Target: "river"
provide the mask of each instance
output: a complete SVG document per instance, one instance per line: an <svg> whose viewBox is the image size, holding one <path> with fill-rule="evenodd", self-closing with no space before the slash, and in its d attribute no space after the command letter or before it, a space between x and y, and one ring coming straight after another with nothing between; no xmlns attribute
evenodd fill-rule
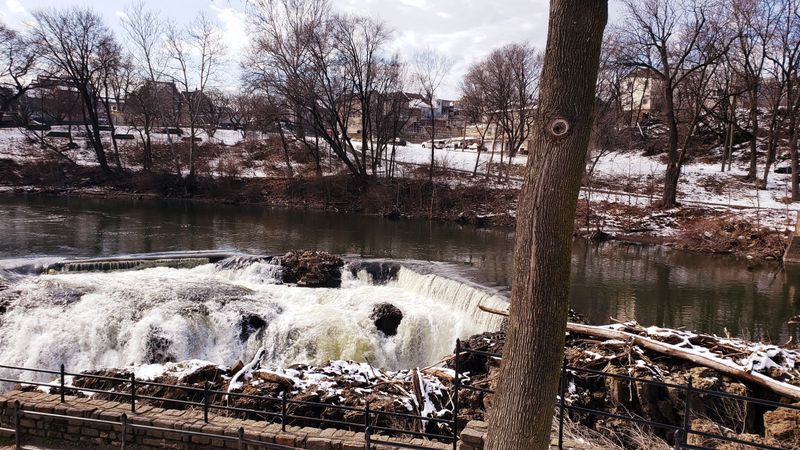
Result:
<svg viewBox="0 0 800 450"><path fill-rule="evenodd" d="M54 257L87 257L183 250L222 250L261 254L313 248L340 254L385 258L448 262L477 283L507 289L512 271L513 232L415 220L396 221L375 217L304 210L209 204L188 201L0 196L0 267ZM786 324L789 318L800 313L799 297L800 274L786 273L776 264L751 262L727 256L698 255L662 247L609 243L597 245L577 239L573 248L571 306L594 323L634 319L643 324L684 328L705 332L776 341L800 338L798 327Z"/></svg>

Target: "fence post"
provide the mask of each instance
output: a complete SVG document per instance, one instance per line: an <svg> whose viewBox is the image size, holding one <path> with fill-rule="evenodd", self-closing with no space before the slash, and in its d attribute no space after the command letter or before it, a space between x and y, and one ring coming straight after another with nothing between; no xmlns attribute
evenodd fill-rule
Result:
<svg viewBox="0 0 800 450"><path fill-rule="evenodd" d="M121 450L125 450L126 448L127 432L127 414L123 413L120 418L122 427L121 436Z"/></svg>
<svg viewBox="0 0 800 450"><path fill-rule="evenodd" d="M14 418L15 440L15 447L17 450L21 450L21 427L20 425L21 405L19 401L15 399L14 406Z"/></svg>
<svg viewBox="0 0 800 450"><path fill-rule="evenodd" d="M286 430L287 414L287 406L286 391L284 391L281 398L281 427L283 432L287 431Z"/></svg>
<svg viewBox="0 0 800 450"><path fill-rule="evenodd" d="M203 410L204 422L208 424L209 395L209 390L210 390L208 381L206 381L204 387L203 406Z"/></svg>
<svg viewBox="0 0 800 450"><path fill-rule="evenodd" d="M65 365L61 363L60 368L60 402L63 403L65 402Z"/></svg>
<svg viewBox="0 0 800 450"><path fill-rule="evenodd" d="M686 397L683 422L683 427L682 432L680 436L680 443L678 448L680 448L687 445L689 432L691 428L691 420L690 422L691 409L692 395L694 390L691 376L690 376L687 383L686 392Z"/></svg>
<svg viewBox="0 0 800 450"><path fill-rule="evenodd" d="M136 384L135 373L131 372L131 412L135 414L136 390Z"/></svg>
<svg viewBox="0 0 800 450"><path fill-rule="evenodd" d="M238 430L238 450L244 450L245 446L244 445L244 429L245 428L241 427Z"/></svg>
<svg viewBox="0 0 800 450"><path fill-rule="evenodd" d="M461 344L460 339L456 339L456 349L454 361L455 371L453 401L453 450L457 450L458 438L459 395L460 371L459 361L461 350Z"/></svg>
<svg viewBox="0 0 800 450"><path fill-rule="evenodd" d="M364 430L365 436L365 446L366 450L371 450L370 435L370 410L369 403L367 400L365 407L365 417L364 421L365 431Z"/></svg>
<svg viewBox="0 0 800 450"><path fill-rule="evenodd" d="M559 391L559 427L558 446L559 450L563 450L563 441L565 413L565 396L566 374L567 361L565 357L562 362L562 366L560 374Z"/></svg>

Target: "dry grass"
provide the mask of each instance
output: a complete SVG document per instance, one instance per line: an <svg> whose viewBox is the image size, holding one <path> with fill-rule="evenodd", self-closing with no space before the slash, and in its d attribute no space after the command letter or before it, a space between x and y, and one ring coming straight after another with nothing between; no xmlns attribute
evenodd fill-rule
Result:
<svg viewBox="0 0 800 450"><path fill-rule="evenodd" d="M612 433L608 428L603 432L590 428L567 418L564 423L564 438L565 448L584 449L627 450L669 450L670 446L662 439L640 425L633 423L626 423L622 426L615 426ZM556 413L553 423L553 436L558 436L558 418Z"/></svg>
<svg viewBox="0 0 800 450"><path fill-rule="evenodd" d="M721 216L717 217L697 217L690 221L683 229L678 239L679 246L688 249L709 253L733 254L743 256L751 256L755 258L772 258L777 259L782 256L787 244L787 238L783 233L765 228L760 228L747 221L728 216Z"/></svg>

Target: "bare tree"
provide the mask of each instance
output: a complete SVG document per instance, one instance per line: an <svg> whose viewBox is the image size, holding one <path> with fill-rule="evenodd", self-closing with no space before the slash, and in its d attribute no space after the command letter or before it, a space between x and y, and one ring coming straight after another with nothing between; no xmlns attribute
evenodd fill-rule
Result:
<svg viewBox="0 0 800 450"><path fill-rule="evenodd" d="M181 115L180 121L188 124L190 130L189 141L189 164L188 185L190 189L194 181L195 173L196 144L198 128L203 129L201 119L203 111L208 108L209 99L207 92L209 85L215 78L225 55L225 47L222 41L221 30L206 14L200 13L192 23L183 30L171 24L167 29L166 43L171 65L170 77L178 85L183 97L184 110Z"/></svg>
<svg viewBox="0 0 800 450"><path fill-rule="evenodd" d="M489 55L487 62L489 75L486 88L495 109L495 115L506 136L509 157L513 157L528 138L532 119L535 99L538 94L538 83L541 67L542 58L529 43L523 44L509 44L495 51Z"/></svg>
<svg viewBox="0 0 800 450"><path fill-rule="evenodd" d="M620 63L632 67L645 68L657 76L664 102L664 117L668 130L669 142L667 150L668 160L661 204L662 208L671 208L677 205L677 188L681 172L682 158L679 150L680 140L679 132L680 114L677 103L678 88L696 72L718 62L725 54L732 40L723 30L719 22L720 7L715 0L623 0L625 7L625 16L617 31L621 41Z"/></svg>
<svg viewBox="0 0 800 450"><path fill-rule="evenodd" d="M538 82L541 66L541 55L537 53L533 47L526 43L522 44L515 43L507 45L493 51L482 62L481 76L474 79L481 84L479 88L486 97L492 117L503 132L500 162L502 168L506 149L508 150L509 162L516 154L519 149L528 139L534 114L535 99L538 94ZM502 169L499 174L502 178Z"/></svg>
<svg viewBox="0 0 800 450"><path fill-rule="evenodd" d="M167 55L161 50L164 46L164 23L156 12L146 9L143 0L138 0L126 8L122 23L130 44L136 80L128 97L129 115L132 119L132 124L139 133L144 147L142 164L144 171L151 171L153 163L152 137L158 122L165 114L165 108L163 95L165 90L161 83ZM174 153L172 141L168 134L170 147Z"/></svg>
<svg viewBox="0 0 800 450"><path fill-rule="evenodd" d="M354 101L358 103L353 114L360 114L361 130L361 166L368 167L367 157L370 156L373 176L377 169L377 165L380 161L380 149L383 144L376 141L377 124L373 123L375 116L382 104L378 101L378 97L385 95L385 87L393 86L394 74L385 67L397 63L383 54L385 47L392 34L384 22L367 17L341 15L332 17L334 46L346 60L346 66L349 70L348 76L352 81Z"/></svg>
<svg viewBox="0 0 800 450"><path fill-rule="evenodd" d="M772 0L731 0L731 13L735 29L736 41L731 50L732 55L729 59L733 62L732 66L742 80L748 95L749 110L751 130L750 151L750 161L748 173L748 180L755 181L757 177L757 143L759 136L759 97L768 47L777 22L777 17L774 13L776 2Z"/></svg>
<svg viewBox="0 0 800 450"><path fill-rule="evenodd" d="M114 43L104 48L100 56L103 61L102 68L97 75L96 85L101 89L100 103L103 108L110 131L115 161L118 170L122 171L122 164L119 151L119 145L116 136L115 113L122 112L119 108L123 105L130 86L130 66L129 61L125 60L121 48L118 44Z"/></svg>
<svg viewBox="0 0 800 450"><path fill-rule="evenodd" d="M492 408L489 413L489 430L486 443L487 450L549 449L553 406L559 379L559 369L563 356L569 293L570 263L576 206L590 137L602 38L607 18L607 1L551 0L548 37L542 75L539 112L535 126L533 152L528 161L524 183L519 200L510 314L499 380Z"/></svg>
<svg viewBox="0 0 800 450"><path fill-rule="evenodd" d="M258 110L257 103L263 101L258 96L243 92L239 92L229 98L227 103L229 110L229 118L233 127L241 133L243 139L247 137L247 133L256 122L258 115Z"/></svg>
<svg viewBox="0 0 800 450"><path fill-rule="evenodd" d="M37 69L38 55L34 44L28 35L11 29L0 23L0 112L6 112L33 87L32 76Z"/></svg>
<svg viewBox="0 0 800 450"><path fill-rule="evenodd" d="M488 94L485 89L487 76L485 63L481 61L472 65L462 81L461 88L462 97L461 98L462 107L464 110L465 120L473 125L480 138L477 148L477 152L475 164L472 177L477 176L481 152L484 148L487 134L493 122L492 108Z"/></svg>
<svg viewBox="0 0 800 450"><path fill-rule="evenodd" d="M431 154L429 174L429 181L432 182L433 178L435 158L436 122L436 108L437 94L451 66L451 60L430 47L426 49L419 51L414 55L414 77L419 92L427 106L430 108L430 124L429 133L431 141Z"/></svg>
<svg viewBox="0 0 800 450"><path fill-rule="evenodd" d="M770 51L766 55L772 64L772 69L777 77L777 81L783 85L783 93L788 119L789 150L791 159L791 193L792 201L800 201L800 188L798 172L800 168L798 161L798 119L800 119L800 59L800 0L784 0L777 15L777 23L774 33Z"/></svg>
<svg viewBox="0 0 800 450"><path fill-rule="evenodd" d="M368 166L364 164L364 152L356 152L350 137L350 123L352 118L362 115L359 109L361 101L354 88L353 77L354 70L335 37L340 28L327 0L254 0L251 4L251 22L254 39L251 53L245 65L248 84L263 95L273 98L280 109L280 121L292 127L301 143L306 140L308 132L314 133L315 139L321 139L353 175L363 179L368 175Z"/></svg>
<svg viewBox="0 0 800 450"><path fill-rule="evenodd" d="M83 104L84 123L89 141L94 150L98 164L105 173L111 173L101 138L98 108L98 94L101 90L96 82L98 73L102 71L109 60L103 57L115 44L113 36L102 20L100 15L87 8L71 7L73 8L40 10L33 13L36 23L33 33L33 38L43 59L61 76L70 82L79 94Z"/></svg>

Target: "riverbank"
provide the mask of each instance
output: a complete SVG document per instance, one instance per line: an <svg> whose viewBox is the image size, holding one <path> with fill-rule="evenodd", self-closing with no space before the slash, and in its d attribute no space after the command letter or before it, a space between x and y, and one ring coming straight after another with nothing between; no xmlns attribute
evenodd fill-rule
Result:
<svg viewBox="0 0 800 450"><path fill-rule="evenodd" d="M395 219L413 218L511 230L516 222L516 204L520 183L480 183L468 175L442 172L433 185L424 178L406 178L357 180L347 175L295 178L198 178L189 194L184 179L164 174L127 173L113 177L103 176L95 168L67 166L54 163L47 165L0 160L0 194L107 198L168 199L231 205L257 205L372 215ZM649 245L668 245L687 251L718 254L729 254L750 259L779 260L785 251L793 224L793 211L754 210L742 205L719 206L694 202L672 210L655 210L648 202L638 198L596 190L592 193L583 192L579 200L574 234L596 240L614 240Z"/></svg>
<svg viewBox="0 0 800 450"><path fill-rule="evenodd" d="M583 409L565 417L571 435L580 441L609 449L665 449L681 438L674 432L688 424L694 432L723 436L778 448L800 447L800 434L795 427L800 411L779 405L800 406L800 353L794 345L777 346L665 328L645 327L629 322L568 332L565 351L568 367L564 381L566 406ZM228 408L230 418L269 421L286 408L294 426L318 426L321 418L335 428L351 429L363 423L365 405L369 404L375 426L452 437L453 391L456 375L461 385L458 412L459 430L472 420L485 421L498 379L500 359L483 354L461 353L458 373L455 369L455 354L451 354L434 366L395 371L350 361L331 361L325 365L295 365L288 367L268 367L260 365L260 353L248 364L238 361L229 366L198 360L87 371L66 380L66 395L126 403L132 377L137 379L137 392L149 407L180 411L207 401L212 409ZM464 349L501 355L505 338L503 331L475 335L461 342ZM755 382L688 360L699 355L761 380ZM688 444L716 448L724 444L720 439L692 433ZM630 335L665 347L658 350L630 339L606 339L599 334ZM17 386L20 390L60 393L56 379L51 387ZM642 425L622 418L633 417L664 427ZM613 419L585 413L589 410L619 416ZM752 403L745 398L774 402L772 406ZM691 381L694 399L689 399L685 388ZM434 420L422 421L402 415L422 416ZM572 312L570 320L582 320ZM777 393L770 384L785 392Z"/></svg>

